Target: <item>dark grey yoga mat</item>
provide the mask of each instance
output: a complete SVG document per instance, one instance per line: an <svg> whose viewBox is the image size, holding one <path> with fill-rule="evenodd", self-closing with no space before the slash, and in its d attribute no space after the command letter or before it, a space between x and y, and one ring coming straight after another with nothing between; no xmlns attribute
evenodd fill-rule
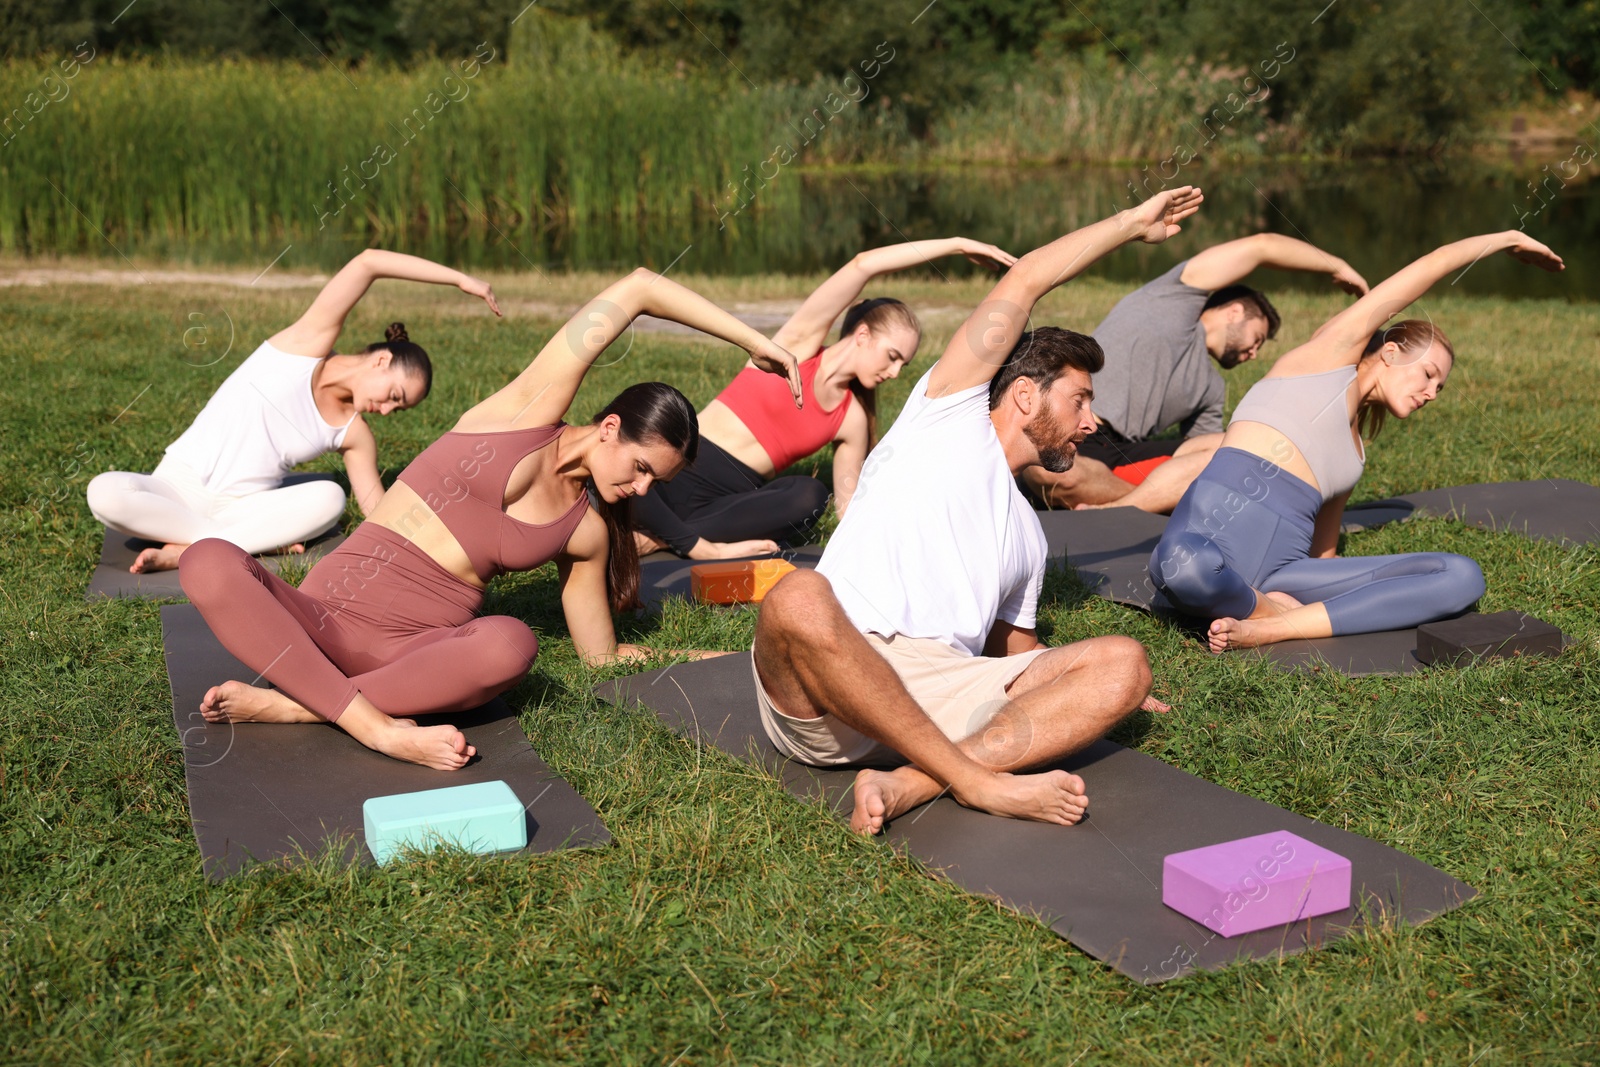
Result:
<svg viewBox="0 0 1600 1067"><path fill-rule="evenodd" d="M1418 492L1347 508L1341 529L1348 533L1418 516L1451 517L1472 524L1521 534L1536 539L1583 544L1600 539L1600 488L1565 478L1501 483L1482 483Z"/></svg>
<svg viewBox="0 0 1600 1067"><path fill-rule="evenodd" d="M156 543L128 537L108 529L105 533L100 558L90 579L85 598L90 602L102 597L130 597L150 599L185 599L177 569L133 575L128 569L143 548L158 547ZM308 543L305 554L264 555L258 557L264 565L276 573L284 563L308 567L343 542L346 536L336 530Z"/></svg>
<svg viewBox="0 0 1600 1067"><path fill-rule="evenodd" d="M504 779L527 807L528 853L609 844L610 834L590 804L543 762L527 740L513 711L499 699L471 712L429 717L423 723L451 722L461 728L478 751L477 759L457 772L443 772L400 762L369 750L330 724L207 724L197 708L208 687L230 679L252 682L257 678L222 647L192 604L162 606L163 642L174 707L174 721L183 746L188 798L206 876L216 881L240 872L252 861L292 862L336 848L350 864L374 862L363 842L362 802L372 797Z"/></svg>
<svg viewBox="0 0 1600 1067"><path fill-rule="evenodd" d="M1064 561L1093 593L1113 601L1150 611L1157 594L1148 574L1148 561L1165 528L1168 517L1131 508L1121 507L1080 511L1063 510L1038 513L1052 561Z"/></svg>
<svg viewBox="0 0 1600 1067"><path fill-rule="evenodd" d="M691 568L701 563L716 562L734 562L737 560L704 561L683 559L667 552L657 552L640 559L640 596L647 608L654 610L668 597L676 596L686 598L691 596ZM823 546L809 545L781 552L777 556L740 557L739 560L784 559L801 568L813 569L821 558Z"/></svg>
<svg viewBox="0 0 1600 1067"><path fill-rule="evenodd" d="M945 797L897 819L887 831L889 840L963 889L990 898L1043 923L1078 947L1136 981L1149 984L1242 961L1291 955L1341 938L1369 923L1379 930L1396 921L1419 924L1476 896L1473 888L1402 852L1204 781L1139 752L1103 740L1060 765L1086 778L1093 807L1085 823L1069 828L1002 819L966 809ZM1161 904L1162 860L1171 853L1278 830L1294 833L1353 861L1352 896L1361 906L1289 926L1224 939ZM823 799L837 813L848 815L853 771L821 771L782 759L766 739L759 722L749 656L735 655L676 666L607 682L595 688L602 700L647 705L670 730L771 770L797 796Z"/></svg>

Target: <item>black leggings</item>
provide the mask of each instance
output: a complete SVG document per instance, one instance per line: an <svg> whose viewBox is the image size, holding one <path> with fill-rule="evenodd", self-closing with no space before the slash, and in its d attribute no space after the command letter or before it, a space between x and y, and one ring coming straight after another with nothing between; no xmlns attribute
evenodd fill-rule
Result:
<svg viewBox="0 0 1600 1067"><path fill-rule="evenodd" d="M668 545L675 554L686 557L699 539L717 542L766 539L793 544L804 543L826 507L830 492L823 483L809 476L781 476L766 482L758 473L709 441L701 439L696 460L670 481L654 483L648 492L632 500L634 525Z"/></svg>

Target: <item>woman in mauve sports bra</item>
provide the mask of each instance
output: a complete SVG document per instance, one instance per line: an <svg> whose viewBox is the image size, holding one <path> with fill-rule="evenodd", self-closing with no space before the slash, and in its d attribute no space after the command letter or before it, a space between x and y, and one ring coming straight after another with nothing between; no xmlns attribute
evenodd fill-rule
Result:
<svg viewBox="0 0 1600 1067"><path fill-rule="evenodd" d="M402 716L474 708L518 683L537 654L537 638L514 617L476 615L490 577L558 561L563 612L577 651L590 664L646 654L642 647L617 645L610 612L637 603L638 567L625 502L678 473L695 455L698 437L692 405L675 389L657 382L630 386L585 427L562 422L584 376L597 357L641 314L670 319L741 346L757 366L787 380L791 397L800 396L794 357L726 312L677 284L641 269L607 288L562 328L514 381L477 405L407 467L368 520L314 567L297 590L226 540L200 540L184 554L179 572L184 589L226 649L275 688L265 689L232 680L208 690L200 709L208 721L334 722L363 744L393 757L448 771L463 766L475 753L455 726L420 727Z"/></svg>
<svg viewBox="0 0 1600 1067"><path fill-rule="evenodd" d="M802 542L825 509L829 493L823 482L805 475L778 476L790 464L833 442L833 493L838 513L844 515L876 431L875 387L896 376L914 356L920 340L920 324L903 302L884 297L852 304L873 278L956 254L1004 270L1016 259L997 247L958 237L905 243L862 252L816 289L772 338L793 354L814 353L800 364L804 403L798 410L781 382L749 365L698 416L702 444L699 457L675 482L633 503L640 553L668 549L685 558L708 559L776 553L778 542ZM826 334L842 312L845 316L838 341L824 348Z"/></svg>
<svg viewBox="0 0 1600 1067"><path fill-rule="evenodd" d="M354 353L333 352L347 317L377 278L451 285L484 300L497 316L500 312L490 285L459 271L412 256L372 248L357 255L328 282L302 317L264 342L230 374L151 474L117 471L100 474L87 487L88 508L108 529L158 543L141 551L129 569L135 573L176 568L186 547L200 539L219 536L254 554L299 544L331 528L345 510L345 494L332 480L288 474L296 466L329 451L341 452L354 498L363 515L370 514L383 496L374 437L363 416L384 415L419 404L431 388L431 365L424 349L410 340L402 324L392 323L383 340Z"/></svg>
<svg viewBox="0 0 1600 1067"><path fill-rule="evenodd" d="M1298 639L1406 628L1463 612L1484 593L1484 577L1474 560L1445 552L1338 558L1337 545L1344 506L1365 465L1363 440L1375 437L1387 414L1404 419L1438 396L1454 365L1454 349L1440 329L1421 319L1383 325L1445 277L1498 250L1548 271L1564 269L1561 257L1519 231L1508 231L1444 245L1401 270L1321 327L1308 342L1282 356L1237 405L1218 452L1177 505L1149 564L1152 582L1172 607L1212 621L1207 636L1212 652Z"/></svg>

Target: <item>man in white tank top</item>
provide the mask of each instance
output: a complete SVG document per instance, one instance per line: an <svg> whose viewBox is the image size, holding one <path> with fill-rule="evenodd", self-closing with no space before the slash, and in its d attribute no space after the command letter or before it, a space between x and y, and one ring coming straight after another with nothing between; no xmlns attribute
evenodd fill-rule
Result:
<svg viewBox="0 0 1600 1067"><path fill-rule="evenodd" d="M947 791L967 806L1005 816L1071 825L1082 818L1089 802L1084 780L1063 770L1016 773L1053 763L1093 742L1139 706L1165 710L1148 696L1151 678L1144 648L1130 637L1099 637L1053 649L1039 642L1034 627L1047 550L1037 517L1012 480L1023 469L1040 465L1059 471L1070 467L1079 442L1095 428L1090 377L1103 360L1093 339L1050 327L1023 333L1036 300L1108 252L1130 241L1165 241L1200 204L1199 190L1184 187L1036 249L1010 269L916 387L892 429L869 457L852 503L815 572L797 571L781 580L763 602L752 656L763 726L780 753L812 765L889 764L892 770L864 769L857 775L852 829L866 833Z"/></svg>

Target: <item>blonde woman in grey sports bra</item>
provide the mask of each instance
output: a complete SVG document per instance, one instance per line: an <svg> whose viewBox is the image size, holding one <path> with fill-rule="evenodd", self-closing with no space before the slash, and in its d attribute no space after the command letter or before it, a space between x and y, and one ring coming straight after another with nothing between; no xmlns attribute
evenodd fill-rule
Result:
<svg viewBox="0 0 1600 1067"><path fill-rule="evenodd" d="M1389 414L1403 419L1437 397L1453 367L1454 347L1435 325L1415 318L1384 326L1440 280L1497 251L1550 271L1563 270L1561 257L1517 230L1446 244L1401 270L1328 322L1307 342L1283 356L1237 405L1218 452L1179 502L1150 561L1150 578L1172 608L1212 620L1207 635L1212 652L1289 640L1405 628L1460 613L1484 593L1484 578L1476 563L1462 555L1429 553L1337 558L1337 542L1344 506L1365 465L1365 448Z"/></svg>

